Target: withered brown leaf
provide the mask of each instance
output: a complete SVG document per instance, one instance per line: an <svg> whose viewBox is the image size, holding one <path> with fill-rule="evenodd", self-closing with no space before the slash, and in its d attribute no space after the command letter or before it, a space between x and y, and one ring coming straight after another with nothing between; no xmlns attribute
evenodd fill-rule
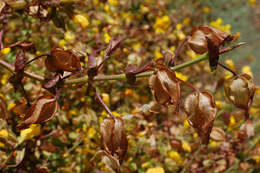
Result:
<svg viewBox="0 0 260 173"><path fill-rule="evenodd" d="M153 74L149 79L149 85L152 91L153 96L155 100L158 104L164 105L168 104L172 104L174 107L175 112L178 112L179 108L180 100L180 84L178 79L176 78L175 73L168 68L164 66L157 70L156 74Z"/></svg>
<svg viewBox="0 0 260 173"><path fill-rule="evenodd" d="M210 135L210 138L215 141L220 141L220 142L225 140L225 134L224 130L219 127L213 127Z"/></svg>
<svg viewBox="0 0 260 173"><path fill-rule="evenodd" d="M124 122L122 118L118 117L105 118L100 127L100 128L102 140L102 143L105 151L109 153L114 157L116 157L119 161L121 164L127 151L128 143L125 132L124 126Z"/></svg>
<svg viewBox="0 0 260 173"><path fill-rule="evenodd" d="M254 135L254 126L251 120L249 119L247 119L245 123L240 127L240 133L239 133L241 137L248 138L253 137Z"/></svg>
<svg viewBox="0 0 260 173"><path fill-rule="evenodd" d="M251 76L247 74L239 74L239 75L232 77L225 81L224 85L225 89L225 93L229 101L237 107L242 109L246 110L251 106L253 99L255 91L255 86L253 80Z"/></svg>
<svg viewBox="0 0 260 173"><path fill-rule="evenodd" d="M187 96L187 97L184 103L184 107L187 114L189 118L189 122L193 128L194 127L197 130L198 134L201 138L202 139L202 143L207 144L208 144L209 139L213 124L217 111L217 109L215 103L214 98L210 93L206 91L201 91L203 92L195 92Z"/></svg>
<svg viewBox="0 0 260 173"><path fill-rule="evenodd" d="M51 50L51 55L46 58L45 63L47 69L52 72L59 72L64 71L73 72L77 72L81 71L80 59L71 51L62 49L63 48L56 47Z"/></svg>
<svg viewBox="0 0 260 173"><path fill-rule="evenodd" d="M9 113L7 109L5 101L1 98L3 97L0 97L0 119L7 119L9 117Z"/></svg>
<svg viewBox="0 0 260 173"><path fill-rule="evenodd" d="M54 97L50 95L45 95L40 97L26 110L26 111L23 122L19 123L17 127L19 129L28 127L30 124L46 122L47 121L54 117L58 109L58 103L55 97Z"/></svg>

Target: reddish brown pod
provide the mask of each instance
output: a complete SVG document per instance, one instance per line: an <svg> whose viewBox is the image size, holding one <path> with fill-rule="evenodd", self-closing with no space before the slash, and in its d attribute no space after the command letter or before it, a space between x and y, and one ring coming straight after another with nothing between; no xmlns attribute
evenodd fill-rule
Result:
<svg viewBox="0 0 260 173"><path fill-rule="evenodd" d="M163 105L172 104L174 107L175 112L178 112L180 101L180 83L178 79L176 78L175 73L168 68L166 67L162 67L157 70L156 74L153 74L149 79L149 85L151 89L154 99L157 103Z"/></svg>
<svg viewBox="0 0 260 173"><path fill-rule="evenodd" d="M58 103L55 97L54 97L50 95L46 95L39 97L25 112L24 117L23 115L24 119L20 124L18 124L17 128L19 129L28 127L31 124L36 124L45 122L49 120L54 117L58 109Z"/></svg>
<svg viewBox="0 0 260 173"><path fill-rule="evenodd" d="M255 86L252 78L250 75L243 73L245 74L240 74L229 79L225 81L224 85L225 91L225 93L229 101L237 107L241 109L248 110L252 104L255 91Z"/></svg>
<svg viewBox="0 0 260 173"><path fill-rule="evenodd" d="M52 49L50 55L46 57L45 64L47 69L52 72L58 72L65 71L74 73L77 72L81 71L80 59L70 50L65 50L61 48L57 47Z"/></svg>
<svg viewBox="0 0 260 173"><path fill-rule="evenodd" d="M189 121L190 125L196 129L198 133L202 140L202 143L207 144L209 140L210 135L213 125L217 111L217 109L215 103L214 98L209 92L205 91L202 92L195 92L187 96L184 103L184 107L187 114L189 118L188 122Z"/></svg>
<svg viewBox="0 0 260 173"><path fill-rule="evenodd" d="M114 157L118 159L120 164L121 164L127 151L128 143L127 139L125 134L124 123L123 119L119 117L111 117L104 119L104 120L101 125L100 128L102 140L102 144L104 148L105 151L110 154Z"/></svg>

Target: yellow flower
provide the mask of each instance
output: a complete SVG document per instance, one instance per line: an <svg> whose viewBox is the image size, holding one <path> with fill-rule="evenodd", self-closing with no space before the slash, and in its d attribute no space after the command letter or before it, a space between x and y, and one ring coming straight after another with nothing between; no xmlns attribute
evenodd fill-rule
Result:
<svg viewBox="0 0 260 173"><path fill-rule="evenodd" d="M122 115L117 112L113 111L112 114L117 117L120 117Z"/></svg>
<svg viewBox="0 0 260 173"><path fill-rule="evenodd" d="M8 104L8 108L7 106L8 111L9 111L17 104L13 103Z"/></svg>
<svg viewBox="0 0 260 173"><path fill-rule="evenodd" d="M72 116L77 114L75 110L73 109L74 110L70 110L68 113L69 116Z"/></svg>
<svg viewBox="0 0 260 173"><path fill-rule="evenodd" d="M253 155L253 159L258 165L260 162L260 156L259 155L255 155L254 157Z"/></svg>
<svg viewBox="0 0 260 173"><path fill-rule="evenodd" d="M210 13L210 8L208 7L203 7L202 11L207 14Z"/></svg>
<svg viewBox="0 0 260 173"><path fill-rule="evenodd" d="M182 141L182 147L184 151L191 152L191 148L188 142L184 141Z"/></svg>
<svg viewBox="0 0 260 173"><path fill-rule="evenodd" d="M145 172L148 173L164 173L164 169L161 167L156 167L154 168L150 168Z"/></svg>
<svg viewBox="0 0 260 173"><path fill-rule="evenodd" d="M229 68L233 70L234 72L235 70L235 65L233 61L234 60L229 59L228 58L225 62Z"/></svg>
<svg viewBox="0 0 260 173"><path fill-rule="evenodd" d="M190 127L190 125L188 121L189 120L184 120L183 124L184 128L186 128Z"/></svg>
<svg viewBox="0 0 260 173"><path fill-rule="evenodd" d="M88 133L88 137L93 138L96 134L96 130L93 128L89 128Z"/></svg>
<svg viewBox="0 0 260 173"><path fill-rule="evenodd" d="M59 46L63 48L65 47L66 41L63 39L59 41Z"/></svg>
<svg viewBox="0 0 260 173"><path fill-rule="evenodd" d="M5 146L5 144L1 142L0 143L0 148L4 148Z"/></svg>
<svg viewBox="0 0 260 173"><path fill-rule="evenodd" d="M131 96L133 94L133 90L131 89L126 89L124 93L125 93L125 96Z"/></svg>
<svg viewBox="0 0 260 173"><path fill-rule="evenodd" d="M255 5L256 1L257 0L249 0L249 1L251 5Z"/></svg>
<svg viewBox="0 0 260 173"><path fill-rule="evenodd" d="M188 79L188 75L185 75L179 72L175 72L177 78L182 79L180 80L187 81Z"/></svg>
<svg viewBox="0 0 260 173"><path fill-rule="evenodd" d="M176 26L176 30L181 30L182 28L182 24L180 23L179 22Z"/></svg>
<svg viewBox="0 0 260 173"><path fill-rule="evenodd" d="M75 15L73 19L75 23L79 24L84 30L89 24L88 18L84 15L78 14L76 15Z"/></svg>
<svg viewBox="0 0 260 173"><path fill-rule="evenodd" d="M234 116L232 115L230 118L229 127L234 127L237 123Z"/></svg>
<svg viewBox="0 0 260 173"><path fill-rule="evenodd" d="M156 50L154 52L154 60L156 60L163 57L162 53L160 51Z"/></svg>
<svg viewBox="0 0 260 173"><path fill-rule="evenodd" d="M209 145L211 148L215 148L219 146L220 144L221 143L211 140L210 139Z"/></svg>
<svg viewBox="0 0 260 173"><path fill-rule="evenodd" d="M134 50L135 51L136 51L140 50L141 46L141 44L140 43L136 43L132 45L132 46Z"/></svg>
<svg viewBox="0 0 260 173"><path fill-rule="evenodd" d="M5 73L2 77L1 80L1 84L5 85L8 81L9 77L9 74Z"/></svg>
<svg viewBox="0 0 260 173"><path fill-rule="evenodd" d="M230 33L231 25L230 24L222 25L222 21L223 22L221 18L219 18L215 21L210 22L210 25L225 32Z"/></svg>
<svg viewBox="0 0 260 173"><path fill-rule="evenodd" d="M169 157L173 159L176 163L181 164L183 163L181 162L183 162L181 157L178 152L174 151L170 151L169 153Z"/></svg>
<svg viewBox="0 0 260 173"><path fill-rule="evenodd" d="M186 53L190 58L195 59L199 57L200 55L195 53L193 50L190 49L186 51Z"/></svg>
<svg viewBox="0 0 260 173"><path fill-rule="evenodd" d="M102 93L101 95L102 99L106 105L109 105L110 103L110 98L109 94L105 93Z"/></svg>
<svg viewBox="0 0 260 173"><path fill-rule="evenodd" d="M141 167L143 168L147 168L150 164L150 162L146 162L142 164Z"/></svg>
<svg viewBox="0 0 260 173"><path fill-rule="evenodd" d="M110 35L106 32L105 31L104 38L105 43L109 43L110 39L111 39Z"/></svg>
<svg viewBox="0 0 260 173"><path fill-rule="evenodd" d="M242 72L247 74L251 76L252 78L253 76L253 74L251 70L250 66L247 65L242 67Z"/></svg>
<svg viewBox="0 0 260 173"><path fill-rule="evenodd" d="M22 130L21 129L20 136L24 138L22 139L28 140L33 138L34 137L39 135L41 131L41 125L39 124L31 124L29 128Z"/></svg>
<svg viewBox="0 0 260 173"><path fill-rule="evenodd" d="M5 55L9 53L10 53L11 49L12 48L5 48L1 50L1 53Z"/></svg>
<svg viewBox="0 0 260 173"><path fill-rule="evenodd" d="M164 33L169 27L171 23L170 19L169 17L165 15L166 16L158 17L157 16L155 23L153 27L154 27L156 33Z"/></svg>
<svg viewBox="0 0 260 173"><path fill-rule="evenodd" d="M198 133L195 132L193 135L193 138L196 138L194 139L198 138Z"/></svg>
<svg viewBox="0 0 260 173"><path fill-rule="evenodd" d="M223 105L224 104L220 101L216 101L216 105L218 109L221 109Z"/></svg>
<svg viewBox="0 0 260 173"><path fill-rule="evenodd" d="M7 137L8 135L8 134L7 130L3 129L1 130L0 131L0 136L3 137Z"/></svg>
<svg viewBox="0 0 260 173"><path fill-rule="evenodd" d="M74 33L70 31L67 31L65 34L64 39L69 42L73 42L75 39L76 38Z"/></svg>
<svg viewBox="0 0 260 173"><path fill-rule="evenodd" d="M108 3L112 5L118 5L118 0L108 0Z"/></svg>
<svg viewBox="0 0 260 173"><path fill-rule="evenodd" d="M185 19L184 17L183 23L184 25L188 25L190 22L191 21L190 18L186 17Z"/></svg>

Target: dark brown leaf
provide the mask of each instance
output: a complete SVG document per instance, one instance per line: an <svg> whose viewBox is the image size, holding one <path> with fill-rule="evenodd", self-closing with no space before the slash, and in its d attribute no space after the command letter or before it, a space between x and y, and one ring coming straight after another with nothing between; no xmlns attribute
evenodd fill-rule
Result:
<svg viewBox="0 0 260 173"><path fill-rule="evenodd" d="M5 102L2 98L1 96L0 98L0 119L7 119L9 117L9 113L6 107L6 103Z"/></svg>
<svg viewBox="0 0 260 173"><path fill-rule="evenodd" d="M124 39L125 38L121 38L115 39L117 38L112 38L109 43L108 48L107 47L105 54L107 55L105 56L110 56L120 45Z"/></svg>
<svg viewBox="0 0 260 173"><path fill-rule="evenodd" d="M214 41L213 39L212 41L212 38L206 36L207 44L209 55L209 61L211 70L215 70L217 67L219 59L219 47Z"/></svg>

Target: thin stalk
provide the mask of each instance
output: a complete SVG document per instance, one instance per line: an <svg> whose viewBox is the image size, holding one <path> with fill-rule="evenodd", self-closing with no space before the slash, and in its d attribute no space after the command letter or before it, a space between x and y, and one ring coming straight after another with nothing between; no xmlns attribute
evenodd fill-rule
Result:
<svg viewBox="0 0 260 173"><path fill-rule="evenodd" d="M113 114L104 102L99 94L97 90L96 91L96 96L101 104L105 109L109 115L113 118L114 118L114 115Z"/></svg>
<svg viewBox="0 0 260 173"><path fill-rule="evenodd" d="M222 65L219 61L218 64L218 65L225 69L226 70L230 72L235 76L237 76L237 73L235 72L234 71L223 64Z"/></svg>
<svg viewBox="0 0 260 173"><path fill-rule="evenodd" d="M176 77L176 79L177 79L184 84L194 90L194 91L199 92L199 89L198 89L190 83L182 80L183 79L180 79Z"/></svg>
<svg viewBox="0 0 260 173"><path fill-rule="evenodd" d="M177 48L174 56L172 60L170 60L174 63L178 57L183 47L190 37L191 36L187 36L181 43Z"/></svg>
<svg viewBox="0 0 260 173"><path fill-rule="evenodd" d="M40 55L32 59L27 62L26 61L26 65L27 65L36 60L43 57L44 56L51 56L48 54L44 54Z"/></svg>

